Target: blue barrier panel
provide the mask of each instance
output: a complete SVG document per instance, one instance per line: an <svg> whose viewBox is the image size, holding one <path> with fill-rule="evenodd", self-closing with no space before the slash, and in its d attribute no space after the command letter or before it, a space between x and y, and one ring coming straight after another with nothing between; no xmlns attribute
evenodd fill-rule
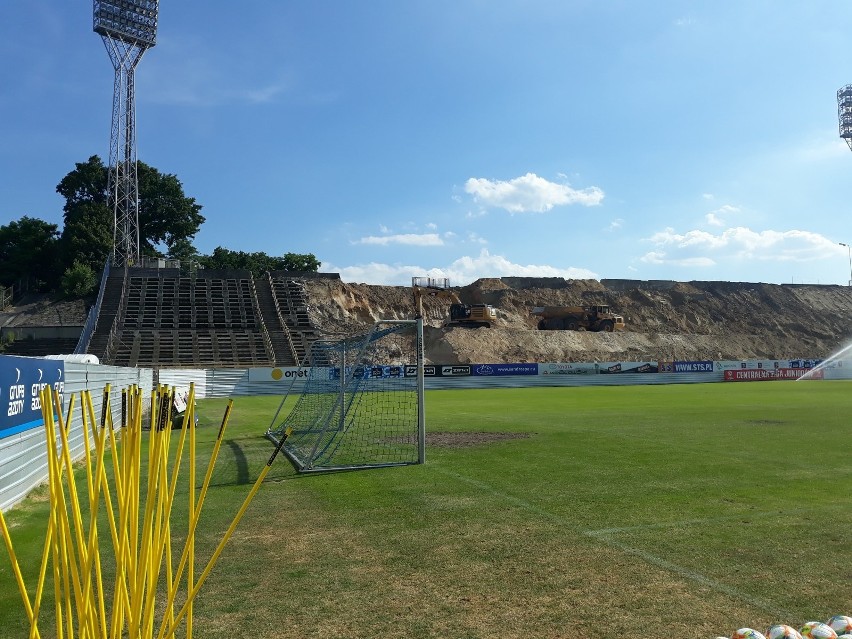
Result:
<svg viewBox="0 0 852 639"><path fill-rule="evenodd" d="M60 360L51 360L12 356L0 356L0 439L43 425L39 395L39 391L46 386L54 388L62 395L64 388L64 362Z"/></svg>

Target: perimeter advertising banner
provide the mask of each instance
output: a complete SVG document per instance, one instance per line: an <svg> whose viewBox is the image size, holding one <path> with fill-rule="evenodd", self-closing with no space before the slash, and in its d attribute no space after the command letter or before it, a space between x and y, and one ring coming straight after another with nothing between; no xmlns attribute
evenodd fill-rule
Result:
<svg viewBox="0 0 852 639"><path fill-rule="evenodd" d="M252 368L248 369L248 382L289 382L295 379L308 379L310 372L310 368L286 367L266 368L261 367L257 368Z"/></svg>
<svg viewBox="0 0 852 639"><path fill-rule="evenodd" d="M481 364L473 365L472 372L473 376L505 376L528 375L538 375L539 371L538 364L532 363L512 363L510 364Z"/></svg>
<svg viewBox="0 0 852 639"><path fill-rule="evenodd" d="M591 363L542 363L538 365L539 375L582 375L597 374L598 365Z"/></svg>
<svg viewBox="0 0 852 639"><path fill-rule="evenodd" d="M661 373L712 373L715 369L713 361L707 360L699 361L662 361L658 362L658 371Z"/></svg>
<svg viewBox="0 0 852 639"><path fill-rule="evenodd" d="M656 373L659 371L658 362L627 362L605 363L599 364L599 374L616 374L639 373Z"/></svg>
<svg viewBox="0 0 852 639"><path fill-rule="evenodd" d="M468 365L449 365L431 364L429 365L424 365L424 377L441 377L445 376L450 377L467 376L471 376L471 367ZM404 377L417 377L417 367L414 365L406 365L404 368Z"/></svg>
<svg viewBox="0 0 852 639"><path fill-rule="evenodd" d="M724 371L724 380L737 382L750 381L792 380L796 380L808 374L810 379L822 379L824 378L822 369L815 370L802 368L779 368L768 369L763 368L757 369L736 369Z"/></svg>
<svg viewBox="0 0 852 639"><path fill-rule="evenodd" d="M354 370L350 367L346 368L347 374L352 374L353 378L360 379L400 378L405 376L405 367L401 365L384 365L382 366L356 366ZM334 367L329 370L330 379L340 379L340 367Z"/></svg>
<svg viewBox="0 0 852 639"><path fill-rule="evenodd" d="M11 356L0 356L0 438L7 437L43 425L39 393L42 388L49 386L59 392L61 399L64 389L64 362L60 360L50 360Z"/></svg>

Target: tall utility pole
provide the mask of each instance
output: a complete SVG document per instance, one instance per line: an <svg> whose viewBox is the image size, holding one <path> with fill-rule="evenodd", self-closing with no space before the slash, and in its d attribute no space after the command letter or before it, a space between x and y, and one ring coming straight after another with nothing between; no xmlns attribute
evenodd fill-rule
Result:
<svg viewBox="0 0 852 639"><path fill-rule="evenodd" d="M132 266L140 263L139 210L135 121L135 103L134 72L145 51L156 44L159 0L94 0L94 31L101 36L115 70L109 161L109 205L114 214L114 235L112 265L117 266Z"/></svg>
<svg viewBox="0 0 852 639"><path fill-rule="evenodd" d="M839 242L838 244L847 248L849 258L850 278L848 282L848 286L852 287L852 246L843 242Z"/></svg>

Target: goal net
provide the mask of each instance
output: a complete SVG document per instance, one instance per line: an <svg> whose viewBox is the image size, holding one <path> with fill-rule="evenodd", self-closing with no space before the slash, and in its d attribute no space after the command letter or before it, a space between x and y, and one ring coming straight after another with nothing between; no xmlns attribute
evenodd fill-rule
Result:
<svg viewBox="0 0 852 639"><path fill-rule="evenodd" d="M290 429L282 449L299 472L356 469L420 463L425 462L425 435L422 320L387 320L378 322L367 332L342 339L317 341L312 345L307 362L309 373L302 390L288 414L280 422L287 396L283 398L266 436L277 445Z"/></svg>

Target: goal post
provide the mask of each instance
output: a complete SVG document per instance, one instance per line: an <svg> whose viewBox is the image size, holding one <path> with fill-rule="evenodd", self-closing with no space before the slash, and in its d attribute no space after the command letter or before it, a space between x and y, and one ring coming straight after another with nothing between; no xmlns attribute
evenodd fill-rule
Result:
<svg viewBox="0 0 852 639"><path fill-rule="evenodd" d="M316 340L312 345L306 366L308 374L301 392L284 418L284 406L289 394L283 398L265 436L277 445L287 429L292 431L281 449L299 472L315 472L416 464L425 462L425 428L423 320L411 320L379 320L369 331L344 338Z"/></svg>

